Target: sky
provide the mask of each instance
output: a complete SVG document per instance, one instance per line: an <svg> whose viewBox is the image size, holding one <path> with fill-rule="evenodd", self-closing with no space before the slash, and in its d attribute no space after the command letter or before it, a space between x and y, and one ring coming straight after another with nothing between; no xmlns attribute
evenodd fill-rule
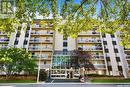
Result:
<svg viewBox="0 0 130 87"><path fill-rule="evenodd" d="M101 9L100 4L100 0L99 0L97 5L96 8L97 6L96 13L97 14L100 12L100 7ZM75 3L80 4L81 0L74 0ZM60 7L60 5L62 2L62 0L58 0L59 4L58 2L58 7ZM39 19L42 18L44 17L38 15L38 14L37 12L37 17L35 17ZM51 13L49 17L46 18L52 18L52 14ZM60 8L57 9L60 11ZM95 15L96 18L98 16L96 15Z"/></svg>

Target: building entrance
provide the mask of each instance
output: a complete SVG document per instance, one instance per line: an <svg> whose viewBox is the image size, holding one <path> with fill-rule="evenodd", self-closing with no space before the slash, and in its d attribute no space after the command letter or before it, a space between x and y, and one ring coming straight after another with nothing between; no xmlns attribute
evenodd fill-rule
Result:
<svg viewBox="0 0 130 87"><path fill-rule="evenodd" d="M56 70L52 69L51 72L51 78L54 79L78 79L80 75L79 70L73 70L75 69L71 70L67 69L58 70L54 69Z"/></svg>
<svg viewBox="0 0 130 87"><path fill-rule="evenodd" d="M51 78L56 79L71 79L78 78L80 74L80 71L78 67L74 67L76 66L72 64L75 64L73 60L72 62L72 57L69 52L65 53L63 52L59 52L55 54L54 53L52 60L51 74Z"/></svg>

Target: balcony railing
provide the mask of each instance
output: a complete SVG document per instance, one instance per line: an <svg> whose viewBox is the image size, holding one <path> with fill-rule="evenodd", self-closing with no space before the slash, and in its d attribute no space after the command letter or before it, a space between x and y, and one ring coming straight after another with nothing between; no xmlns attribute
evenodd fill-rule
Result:
<svg viewBox="0 0 130 87"><path fill-rule="evenodd" d="M30 42L33 43L52 43L54 41L52 40L37 40L31 39Z"/></svg>
<svg viewBox="0 0 130 87"><path fill-rule="evenodd" d="M130 48L124 48L125 51L129 50L130 52Z"/></svg>
<svg viewBox="0 0 130 87"><path fill-rule="evenodd" d="M69 51L65 52L61 51L54 51L54 53L52 54L57 55L74 55L72 54L73 52L74 51Z"/></svg>
<svg viewBox="0 0 130 87"><path fill-rule="evenodd" d="M126 55L126 59L130 59L130 55Z"/></svg>
<svg viewBox="0 0 130 87"><path fill-rule="evenodd" d="M102 47L96 46L92 47L78 47L79 49L83 49L83 51L87 51L94 50L102 50Z"/></svg>
<svg viewBox="0 0 130 87"><path fill-rule="evenodd" d="M7 47L7 46L1 46L0 49L8 48Z"/></svg>
<svg viewBox="0 0 130 87"><path fill-rule="evenodd" d="M44 69L52 67L51 66L51 64L40 64L40 69Z"/></svg>
<svg viewBox="0 0 130 87"><path fill-rule="evenodd" d="M52 28L53 26L53 24L45 25L43 26L39 24L37 24L39 25L35 24L31 26L33 27L31 28Z"/></svg>
<svg viewBox="0 0 130 87"><path fill-rule="evenodd" d="M53 35L53 32L31 32L32 35Z"/></svg>
<svg viewBox="0 0 130 87"><path fill-rule="evenodd" d="M5 39L0 39L0 42L9 42L9 39L7 38L3 38Z"/></svg>
<svg viewBox="0 0 130 87"><path fill-rule="evenodd" d="M104 59L104 56L102 55L93 55L91 56L95 59Z"/></svg>
<svg viewBox="0 0 130 87"><path fill-rule="evenodd" d="M96 69L99 68L105 68L105 65L103 64L94 64L94 66Z"/></svg>
<svg viewBox="0 0 130 87"><path fill-rule="evenodd" d="M39 58L46 59L50 59L52 57L49 55L32 55L32 58Z"/></svg>
<svg viewBox="0 0 130 87"><path fill-rule="evenodd" d="M93 40L85 39L87 40L83 39L85 40L78 40L78 43L100 43L102 41L98 39L96 40L95 40L91 39Z"/></svg>
<svg viewBox="0 0 130 87"><path fill-rule="evenodd" d="M101 33L94 31L90 31L88 32L82 32L78 34L81 35L97 35L98 34L99 35Z"/></svg>
<svg viewBox="0 0 130 87"><path fill-rule="evenodd" d="M29 47L29 51L52 51L52 48L50 47Z"/></svg>
<svg viewBox="0 0 130 87"><path fill-rule="evenodd" d="M8 35L8 33L0 32L0 35Z"/></svg>

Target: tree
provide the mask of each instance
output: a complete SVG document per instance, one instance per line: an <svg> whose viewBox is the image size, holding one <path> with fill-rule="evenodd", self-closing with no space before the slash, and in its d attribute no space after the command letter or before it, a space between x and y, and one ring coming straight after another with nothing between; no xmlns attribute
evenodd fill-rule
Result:
<svg viewBox="0 0 130 87"><path fill-rule="evenodd" d="M73 51L71 57L72 55L71 61L71 65L76 68L80 68L84 67L86 71L93 70L95 70L95 68L91 61L91 53L89 53L85 51L82 50L82 48L77 49L79 50L75 50Z"/></svg>
<svg viewBox="0 0 130 87"><path fill-rule="evenodd" d="M31 54L26 52L24 49L16 48L6 48L4 49L0 49L0 69L1 71L6 73L6 76L11 76L15 74L20 74L22 71L31 73L32 71L33 73L36 67L35 61L31 58Z"/></svg>
<svg viewBox="0 0 130 87"><path fill-rule="evenodd" d="M0 30L11 32L9 31L13 31L14 27L13 28L12 24L16 24L16 20L17 22L18 26L20 26L24 23L32 23L32 20L36 17L36 13L39 13L40 16L41 14L44 18L49 16L51 13L53 18L54 29L57 30L66 36L68 36L77 37L78 33L82 31L87 31L92 29L96 27L103 32L107 33L112 34L117 31L125 32L122 34L125 36L124 39L127 39L126 34L127 32L127 35L130 31L129 32L130 24L130 2L127 0L15 0L15 8L16 6L15 16L13 17L8 16L8 17L3 19L2 17L0 20ZM78 1L78 3L75 2ZM14 18L16 19L15 21ZM2 21L4 20L5 22ZM9 26L9 30L8 28Z"/></svg>

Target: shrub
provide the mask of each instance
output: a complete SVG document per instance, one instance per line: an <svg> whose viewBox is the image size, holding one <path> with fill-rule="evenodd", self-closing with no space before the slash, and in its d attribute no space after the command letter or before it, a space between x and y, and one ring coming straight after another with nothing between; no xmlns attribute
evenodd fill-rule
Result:
<svg viewBox="0 0 130 87"><path fill-rule="evenodd" d="M46 81L48 76L46 71L44 70L40 70L39 81Z"/></svg>

